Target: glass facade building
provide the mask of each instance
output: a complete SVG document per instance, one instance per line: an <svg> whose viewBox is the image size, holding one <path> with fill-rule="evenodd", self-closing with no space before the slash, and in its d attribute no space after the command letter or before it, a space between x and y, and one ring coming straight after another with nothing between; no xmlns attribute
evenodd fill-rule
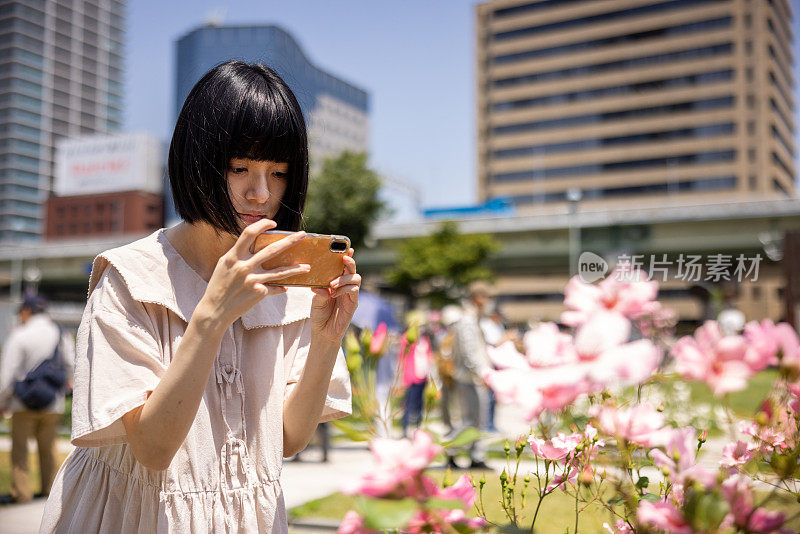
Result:
<svg viewBox="0 0 800 534"><path fill-rule="evenodd" d="M190 31L176 41L174 113L175 119L189 91L205 72L222 62L232 59L264 64L274 69L291 87L301 104L309 132L309 147L312 169L317 167L325 157L334 156L345 150L360 152L368 151L369 96L366 91L317 67L311 62L293 37L281 28L272 25L232 26L207 25ZM167 198L167 223L175 222L177 218L171 200Z"/></svg>
<svg viewBox="0 0 800 534"><path fill-rule="evenodd" d="M782 198L795 197L794 84L792 69L792 8L787 0L493 0L477 5L478 189L480 200L510 199L520 211L538 209L545 204L566 203L569 189L581 189L583 203L612 206L644 201Z"/></svg>
<svg viewBox="0 0 800 534"><path fill-rule="evenodd" d="M123 96L122 84L125 4L122 0L76 0L70 3L51 0L1 0L0 5L0 242L38 241L43 233L44 204L52 188L54 173L55 146L58 140L72 136L120 131L122 124Z"/></svg>

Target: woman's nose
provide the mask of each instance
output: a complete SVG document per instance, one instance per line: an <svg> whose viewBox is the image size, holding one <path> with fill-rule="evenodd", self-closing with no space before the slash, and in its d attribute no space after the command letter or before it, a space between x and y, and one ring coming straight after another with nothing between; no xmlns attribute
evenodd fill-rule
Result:
<svg viewBox="0 0 800 534"><path fill-rule="evenodd" d="M266 176L259 176L249 187L246 195L246 199L260 203L264 203L269 199L270 195Z"/></svg>

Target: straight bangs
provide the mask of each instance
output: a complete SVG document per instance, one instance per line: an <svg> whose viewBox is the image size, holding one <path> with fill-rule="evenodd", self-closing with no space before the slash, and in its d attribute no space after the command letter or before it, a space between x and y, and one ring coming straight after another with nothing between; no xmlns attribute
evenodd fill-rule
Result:
<svg viewBox="0 0 800 534"><path fill-rule="evenodd" d="M292 163L301 162L305 159L307 138L303 116L298 116L283 102L280 95L255 92L243 99L231 124L231 144L229 148L230 158L244 158L263 161L285 162Z"/></svg>

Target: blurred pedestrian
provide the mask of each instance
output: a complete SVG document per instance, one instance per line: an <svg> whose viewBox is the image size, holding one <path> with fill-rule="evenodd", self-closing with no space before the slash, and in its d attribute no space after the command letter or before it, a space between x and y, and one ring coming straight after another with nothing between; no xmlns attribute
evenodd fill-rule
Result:
<svg viewBox="0 0 800 534"><path fill-rule="evenodd" d="M515 339L507 331L504 319L497 308L496 302L490 301L484 308L479 324L485 340L486 344L493 347L497 347L506 341ZM489 393L489 405L487 415L487 429L492 432L496 432L495 420L496 400L494 392L490 388Z"/></svg>
<svg viewBox="0 0 800 534"><path fill-rule="evenodd" d="M449 433L456 427L453 419L454 391L455 384L454 379L455 365L453 357L453 350L455 335L454 326L462 316L462 309L454 304L443 307L440 319L441 328L435 332L434 340L434 359L439 380L439 389L441 393L440 408L442 421Z"/></svg>
<svg viewBox="0 0 800 534"><path fill-rule="evenodd" d="M486 343L479 322L480 316L490 300L489 286L484 283L475 283L470 288L470 297L461 317L454 325L454 342L453 353L455 386L461 410L461 427L473 427L481 431L488 431L488 418L490 398L489 389L482 378L492 367L487 356ZM486 448L483 440L478 440L470 446L470 468L486 468ZM453 467L452 458L449 462Z"/></svg>
<svg viewBox="0 0 800 534"><path fill-rule="evenodd" d="M4 345L0 365L0 407L5 412L11 412L11 461L12 465L11 498L13 502L26 502L31 500L34 496L29 474L28 439L36 438L39 460L42 496L49 494L57 469L56 447L57 429L63 417L65 405L65 391L71 387L72 366L74 359L74 350L68 336L63 336L60 329L46 313L46 302L41 296L28 296L18 310L19 325L13 329Z"/></svg>
<svg viewBox="0 0 800 534"><path fill-rule="evenodd" d="M408 328L401 338L399 355L401 370L402 384L406 391L402 424L403 435L407 436L409 426L419 427L423 418L424 394L432 361L430 338L421 315L415 312L411 312L407 320Z"/></svg>

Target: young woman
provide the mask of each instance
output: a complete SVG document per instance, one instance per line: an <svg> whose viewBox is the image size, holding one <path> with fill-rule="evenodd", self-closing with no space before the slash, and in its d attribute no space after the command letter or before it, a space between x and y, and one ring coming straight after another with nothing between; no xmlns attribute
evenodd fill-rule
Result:
<svg viewBox="0 0 800 534"><path fill-rule="evenodd" d="M307 264L265 271L260 265L305 238L299 231L253 255L249 251L256 235L268 229L298 230L308 179L307 137L301 110L289 87L268 67L228 61L207 73L191 91L178 118L169 152L169 175L175 204L183 222L126 246L104 252L95 259L89 285L89 300L78 332L73 407L72 441L77 447L59 470L45 509L41 532L288 532L280 481L282 460L305 447L318 424L350 413L350 384L340 345L357 303L360 280L351 251L343 259L345 273L326 289L284 288L264 285L310 269Z"/></svg>

